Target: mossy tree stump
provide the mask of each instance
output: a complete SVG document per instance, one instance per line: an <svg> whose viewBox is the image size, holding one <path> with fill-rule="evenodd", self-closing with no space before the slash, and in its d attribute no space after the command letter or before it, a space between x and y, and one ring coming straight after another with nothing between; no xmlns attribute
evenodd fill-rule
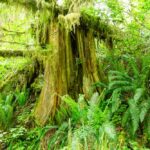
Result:
<svg viewBox="0 0 150 150"><path fill-rule="evenodd" d="M96 56L95 44L94 39L93 32L91 29L85 30L79 26L76 28L75 32L69 31L62 26L56 21L52 21L49 28L49 35L53 34L49 38L49 44L51 44L53 50L49 57L47 61L45 72L45 83L41 93L39 101L35 109L35 117L38 123L42 125L46 123L47 120L52 119L55 115L57 109L61 101L61 96L68 94L74 97L76 97L78 93L84 93L86 98L89 98L90 94L89 90L92 84L96 82L100 81L97 69Z"/></svg>

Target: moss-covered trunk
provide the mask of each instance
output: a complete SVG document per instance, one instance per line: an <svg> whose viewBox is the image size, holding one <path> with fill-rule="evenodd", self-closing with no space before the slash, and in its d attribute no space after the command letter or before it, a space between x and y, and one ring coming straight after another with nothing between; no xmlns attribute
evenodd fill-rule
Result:
<svg viewBox="0 0 150 150"><path fill-rule="evenodd" d="M35 117L38 123L42 125L46 123L51 117L53 118L58 107L61 101L61 96L68 94L74 97L76 97L78 93L84 93L87 99L90 95L89 89L93 83L99 81L99 78L97 70L96 57L96 53L95 49L94 38L91 30L86 31L78 27L75 33L69 31L62 27L56 22L52 22L49 29L49 35L51 35L49 38L49 44L51 44L53 50L49 57L47 61L45 72L45 83L41 93L39 101L35 109Z"/></svg>

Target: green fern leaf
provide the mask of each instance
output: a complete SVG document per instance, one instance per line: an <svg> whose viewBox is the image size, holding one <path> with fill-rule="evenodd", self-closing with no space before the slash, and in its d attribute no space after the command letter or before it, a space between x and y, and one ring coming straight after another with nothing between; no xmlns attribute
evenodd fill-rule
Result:
<svg viewBox="0 0 150 150"><path fill-rule="evenodd" d="M149 138L150 136L150 111L148 111L146 118L147 118L144 122L144 129L146 136L147 134Z"/></svg>
<svg viewBox="0 0 150 150"><path fill-rule="evenodd" d="M114 127L112 123L108 122L109 123L105 123L101 126L103 126L104 133L108 136L107 137L113 140L116 138L116 132Z"/></svg>
<svg viewBox="0 0 150 150"><path fill-rule="evenodd" d="M126 79L125 77L117 75L111 75L113 76L109 76L109 82L116 80L127 81L127 80L132 81L130 79Z"/></svg>
<svg viewBox="0 0 150 150"><path fill-rule="evenodd" d="M128 80L132 80L133 79L129 76L128 75L126 72L123 72L123 73L119 71L116 71L112 70L110 71L109 72L109 76L119 76L124 78Z"/></svg>
<svg viewBox="0 0 150 150"><path fill-rule="evenodd" d="M90 106L94 106L98 104L99 97L99 93L97 92L95 92L92 96L90 100Z"/></svg>
<svg viewBox="0 0 150 150"><path fill-rule="evenodd" d="M136 89L134 97L135 102L137 103L142 96L144 92L144 89L143 88L139 88L137 89Z"/></svg>
<svg viewBox="0 0 150 150"><path fill-rule="evenodd" d="M120 98L120 90L114 90L111 98L112 100L112 112L114 113L119 107L121 103Z"/></svg>
<svg viewBox="0 0 150 150"><path fill-rule="evenodd" d="M129 107L124 114L122 118L122 126L125 127L130 117L130 114Z"/></svg>
<svg viewBox="0 0 150 150"><path fill-rule="evenodd" d="M13 107L10 105L5 105L5 108L4 106L5 110L6 122L6 126L8 126L13 116Z"/></svg>
<svg viewBox="0 0 150 150"><path fill-rule="evenodd" d="M2 105L0 103L0 126L3 126L6 118L5 116L5 112Z"/></svg>
<svg viewBox="0 0 150 150"><path fill-rule="evenodd" d="M9 94L6 98L5 103L6 104L10 105L12 102L13 98L13 94Z"/></svg>
<svg viewBox="0 0 150 150"><path fill-rule="evenodd" d="M133 129L132 131L133 135L134 135L139 126L139 122L140 120L139 116L140 112L139 108L134 99L131 99L128 101L129 105L129 109L131 117Z"/></svg>
<svg viewBox="0 0 150 150"><path fill-rule="evenodd" d="M124 56L124 57L127 61L128 63L130 68L132 69L134 77L138 77L140 73L139 72L138 67L136 61L137 60L133 57L130 56L132 55L126 56L128 55Z"/></svg>
<svg viewBox="0 0 150 150"><path fill-rule="evenodd" d="M140 105L140 121L143 122L143 120L144 120L147 113L150 108L150 102L147 100L143 101Z"/></svg>
<svg viewBox="0 0 150 150"><path fill-rule="evenodd" d="M127 81L113 81L109 83L109 89L116 88L123 86L131 86L131 82Z"/></svg>
<svg viewBox="0 0 150 150"><path fill-rule="evenodd" d="M135 87L131 85L132 86L124 86L120 87L120 91L123 92L129 92L133 91Z"/></svg>
<svg viewBox="0 0 150 150"><path fill-rule="evenodd" d="M78 103L75 102L70 96L66 95L67 96L63 96L63 98L62 98L65 103L73 110L78 111Z"/></svg>
<svg viewBox="0 0 150 150"><path fill-rule="evenodd" d="M26 100L25 92L21 92L20 94L19 92L18 98L19 99L17 99L20 106L23 106L25 104Z"/></svg>
<svg viewBox="0 0 150 150"><path fill-rule="evenodd" d="M81 116L81 110L78 104L78 103L75 102L70 96L66 95L67 96L63 96L62 98L64 102L68 105L72 114L72 118L75 120L79 120Z"/></svg>

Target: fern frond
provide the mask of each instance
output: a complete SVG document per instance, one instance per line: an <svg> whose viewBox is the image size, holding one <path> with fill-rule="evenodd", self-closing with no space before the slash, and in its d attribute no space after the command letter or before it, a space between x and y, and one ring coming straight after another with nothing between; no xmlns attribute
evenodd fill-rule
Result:
<svg viewBox="0 0 150 150"><path fill-rule="evenodd" d="M135 87L131 85L132 86L123 86L117 89L120 90L122 92L132 92L135 88Z"/></svg>
<svg viewBox="0 0 150 150"><path fill-rule="evenodd" d="M78 103L75 102L75 100L73 100L70 96L66 95L67 96L63 96L62 99L72 110L78 110Z"/></svg>
<svg viewBox="0 0 150 150"><path fill-rule="evenodd" d="M130 79L128 79L122 76L116 75L109 75L109 77L108 77L110 82L114 80L129 81L133 81Z"/></svg>
<svg viewBox="0 0 150 150"><path fill-rule="evenodd" d="M119 107L121 103L120 98L120 90L116 89L117 90L114 90L111 98L112 102L111 100L112 106L112 112L114 113Z"/></svg>
<svg viewBox="0 0 150 150"><path fill-rule="evenodd" d="M139 77L140 73L137 65L136 60L135 58L130 56L131 55L125 55L124 57L127 62L128 62L129 66L129 68L131 68L133 72L133 76L135 77Z"/></svg>
<svg viewBox="0 0 150 150"><path fill-rule="evenodd" d="M6 117L5 116L5 112L2 105L0 103L0 126L2 127L4 124Z"/></svg>
<svg viewBox="0 0 150 150"><path fill-rule="evenodd" d="M123 72L117 71L112 70L110 71L109 72L109 76L119 76L124 78L128 80L132 80L132 78L125 72L121 73Z"/></svg>
<svg viewBox="0 0 150 150"><path fill-rule="evenodd" d="M143 95L144 91L144 89L142 88L137 88L135 92L134 98L133 99L135 100L136 104Z"/></svg>
<svg viewBox="0 0 150 150"><path fill-rule="evenodd" d="M130 118L130 114L129 107L124 114L122 118L122 126L125 127L127 123Z"/></svg>
<svg viewBox="0 0 150 150"><path fill-rule="evenodd" d="M140 112L139 108L134 99L131 99L128 101L129 105L129 109L131 117L132 123L133 128L132 133L134 135L139 126L139 122L140 120L139 116Z"/></svg>
<svg viewBox="0 0 150 150"><path fill-rule="evenodd" d="M3 107L5 111L5 125L8 126L12 119L13 115L13 107L10 105L7 105L3 106Z"/></svg>
<svg viewBox="0 0 150 150"><path fill-rule="evenodd" d="M77 102L74 101L76 100L73 100L70 96L66 95L67 96L63 96L62 99L67 105L69 108L72 114L72 118L77 121L78 120L80 119L81 115L81 110Z"/></svg>
<svg viewBox="0 0 150 150"><path fill-rule="evenodd" d="M48 149L58 149L57 146L58 148L58 143L62 143L66 141L67 139L67 134L66 133L68 129L68 123L67 122L63 122L62 124L55 133L56 134L52 134L54 135L49 139L48 144Z"/></svg>
<svg viewBox="0 0 150 150"><path fill-rule="evenodd" d="M13 94L9 94L6 98L5 102L6 106L7 104L10 105L11 105L13 98Z"/></svg>
<svg viewBox="0 0 150 150"><path fill-rule="evenodd" d="M108 138L114 140L116 137L116 133L115 128L112 123L108 122L109 123L105 123L101 126L103 126L104 133L106 134Z"/></svg>
<svg viewBox="0 0 150 150"><path fill-rule="evenodd" d="M59 124L61 124L63 120L64 121L69 115L69 111L66 105L65 107L63 103L59 106L61 107L57 110L57 112L55 116L56 122Z"/></svg>
<svg viewBox="0 0 150 150"><path fill-rule="evenodd" d="M129 59L129 63L133 71L134 78L135 77L139 77L140 73L138 69L138 67L135 60L133 59Z"/></svg>
<svg viewBox="0 0 150 150"><path fill-rule="evenodd" d="M146 135L150 138L150 111L148 111L146 118L146 120L144 122L144 130Z"/></svg>
<svg viewBox="0 0 150 150"><path fill-rule="evenodd" d="M90 103L90 106L93 106L98 104L99 97L99 93L97 92L95 92L92 96L89 103Z"/></svg>
<svg viewBox="0 0 150 150"><path fill-rule="evenodd" d="M113 81L109 83L109 89L116 88L123 86L131 86L131 82L127 81Z"/></svg>
<svg viewBox="0 0 150 150"><path fill-rule="evenodd" d="M150 101L149 100L145 100L141 102L143 103L140 104L140 121L143 122L148 111L149 111L150 107Z"/></svg>

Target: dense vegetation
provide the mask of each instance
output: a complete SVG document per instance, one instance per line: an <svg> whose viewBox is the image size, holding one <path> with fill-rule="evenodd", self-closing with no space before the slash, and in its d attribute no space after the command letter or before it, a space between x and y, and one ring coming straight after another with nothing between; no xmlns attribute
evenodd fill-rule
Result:
<svg viewBox="0 0 150 150"><path fill-rule="evenodd" d="M150 51L150 0L61 0L17 0L1 0L0 5L0 109L0 150L59 150L146 150L150 149Z"/></svg>

